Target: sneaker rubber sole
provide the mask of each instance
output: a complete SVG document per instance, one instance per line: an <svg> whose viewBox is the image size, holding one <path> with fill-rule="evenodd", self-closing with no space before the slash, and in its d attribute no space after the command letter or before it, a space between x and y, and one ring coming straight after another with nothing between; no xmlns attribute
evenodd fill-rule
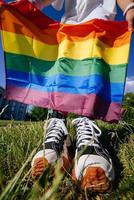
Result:
<svg viewBox="0 0 134 200"><path fill-rule="evenodd" d="M31 172L32 176L33 179L37 179L39 176L43 174L44 170L48 165L48 163L47 159L43 158L45 157L42 157L35 159L34 164L33 164Z"/></svg>
<svg viewBox="0 0 134 200"><path fill-rule="evenodd" d="M81 184L81 189L90 191L95 192L103 193L110 192L112 189L112 185L108 178L107 177L104 170L102 168L98 167L88 167L84 170L83 175L82 179L81 177L80 186ZM72 173L72 177L75 182L77 182L77 180L75 174L75 170L73 169Z"/></svg>
<svg viewBox="0 0 134 200"><path fill-rule="evenodd" d="M48 163L47 159L43 157L39 157L41 158L36 158L33 164L31 172L32 176L33 179L37 179L40 175L42 175L45 169L50 163ZM68 158L62 155L60 159L61 167L61 172L63 172L68 171L71 165L71 159Z"/></svg>

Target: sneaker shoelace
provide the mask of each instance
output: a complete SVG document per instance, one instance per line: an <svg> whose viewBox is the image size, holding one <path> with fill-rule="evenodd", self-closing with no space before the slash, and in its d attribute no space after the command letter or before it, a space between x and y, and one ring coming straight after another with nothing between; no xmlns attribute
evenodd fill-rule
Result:
<svg viewBox="0 0 134 200"><path fill-rule="evenodd" d="M55 118L53 118L49 120L48 123L49 123L46 131L47 133L45 139L45 144L48 143L54 142L55 143L59 144L61 144L59 143L64 141L64 137L68 134L66 129L65 127L64 120Z"/></svg>
<svg viewBox="0 0 134 200"><path fill-rule="evenodd" d="M99 143L98 137L100 137L101 133L101 131L97 126L94 121L92 121L85 117L81 117L83 118L77 118L73 120L73 124L76 125L77 137L77 141L76 145L78 149L82 147L80 146L94 146L98 147L100 146Z"/></svg>

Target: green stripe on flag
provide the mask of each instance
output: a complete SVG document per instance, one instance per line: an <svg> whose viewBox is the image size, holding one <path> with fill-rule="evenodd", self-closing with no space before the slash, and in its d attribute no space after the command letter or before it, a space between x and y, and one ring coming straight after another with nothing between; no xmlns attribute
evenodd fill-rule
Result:
<svg viewBox="0 0 134 200"><path fill-rule="evenodd" d="M26 72L43 76L49 76L59 74L61 74L73 76L86 76L96 74L103 76L107 81L111 82L115 82L119 83L120 82L124 82L125 75L126 69L126 64L118 65L109 65L99 58L88 59L80 60L75 60L67 58L61 58L55 62L51 61L47 61L41 60L28 56L21 55L9 53L5 53L6 65L7 69L10 69L23 72Z"/></svg>

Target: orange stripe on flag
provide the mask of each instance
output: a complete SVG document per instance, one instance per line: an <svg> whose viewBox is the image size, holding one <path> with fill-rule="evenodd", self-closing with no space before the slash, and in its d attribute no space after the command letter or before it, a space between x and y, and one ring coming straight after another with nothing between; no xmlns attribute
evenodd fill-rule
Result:
<svg viewBox="0 0 134 200"><path fill-rule="evenodd" d="M118 30L113 33L111 39L111 34L108 34L112 31L112 27L111 27L113 22L104 21L100 20L92 20L86 23L85 23L78 25L74 25L60 24L56 23L52 25L50 24L47 29L41 30L29 20L29 21L23 16L18 12L17 13L15 9L12 13L7 7L2 13L2 30L4 30L10 32L21 34L35 39L45 43L47 44L54 45L59 43L66 39L77 42L84 41L85 41L91 38L97 38L104 43L111 47L118 47L123 45L129 43L130 39L129 40L130 33L126 30L125 26L125 22L121 24L120 25L120 29L118 28L119 24L114 22L114 28ZM101 30L103 29L104 31Z"/></svg>

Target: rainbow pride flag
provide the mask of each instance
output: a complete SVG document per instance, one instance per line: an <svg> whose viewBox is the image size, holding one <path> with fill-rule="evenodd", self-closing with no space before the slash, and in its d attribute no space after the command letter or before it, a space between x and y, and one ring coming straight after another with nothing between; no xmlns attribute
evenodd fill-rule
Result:
<svg viewBox="0 0 134 200"><path fill-rule="evenodd" d="M3 48L5 55L6 77L7 86L6 93L6 98L13 100L42 107L89 116L91 118L96 119L100 119L111 122L117 122L121 116L121 104L124 90L124 86L128 61L131 33L127 31L127 22L121 22L107 21L96 19L76 25L71 25L59 23L49 18L42 13L33 5L26 0L22 0L21 2L9 4L1 3L0 8L0 20Z"/></svg>

